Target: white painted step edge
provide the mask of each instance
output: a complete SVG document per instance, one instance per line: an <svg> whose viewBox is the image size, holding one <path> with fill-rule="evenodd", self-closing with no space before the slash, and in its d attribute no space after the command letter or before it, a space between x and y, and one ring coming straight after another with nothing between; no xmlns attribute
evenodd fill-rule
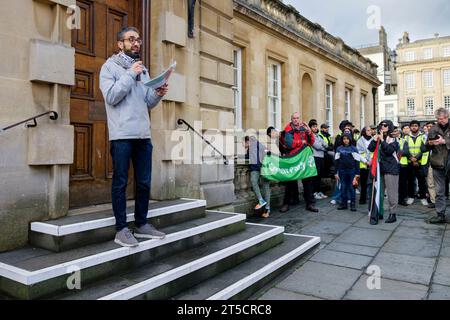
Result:
<svg viewBox="0 0 450 320"><path fill-rule="evenodd" d="M223 227L246 220L246 215L242 214L222 213L231 216L220 220L211 222L206 224L167 235L165 239L161 240L149 240L141 242L138 247L131 248L127 247L122 247L86 257L56 265L46 268L34 271L30 271L15 267L4 263L0 263L0 277L4 277L26 285L31 285L64 275L71 275L74 271L81 270L145 251L171 243Z"/></svg>
<svg viewBox="0 0 450 320"><path fill-rule="evenodd" d="M271 227L271 229L263 233L229 247L216 252L161 274L141 282L98 299L99 300L128 300L136 297L156 288L187 275L226 258L247 249L284 232L284 227ZM265 225L259 225L265 227Z"/></svg>
<svg viewBox="0 0 450 320"><path fill-rule="evenodd" d="M224 289L216 293L206 300L227 300L239 293L250 287L254 284L263 279L272 273L286 265L297 258L304 253L316 245L320 243L321 240L320 237L311 237L307 236L311 239L299 247L262 268L248 276L244 278ZM306 236L295 235L289 234L289 236L304 237Z"/></svg>
<svg viewBox="0 0 450 320"><path fill-rule="evenodd" d="M42 233L54 236L64 236L81 232L107 227L114 226L115 224L115 219L113 215L112 217L81 222L62 226L58 226L43 222L35 222L31 223L31 231ZM176 212L202 207L206 207L206 200L190 200L193 202L179 204L171 206L149 210L147 216L149 218L158 217ZM134 213L127 214L127 222L134 222Z"/></svg>

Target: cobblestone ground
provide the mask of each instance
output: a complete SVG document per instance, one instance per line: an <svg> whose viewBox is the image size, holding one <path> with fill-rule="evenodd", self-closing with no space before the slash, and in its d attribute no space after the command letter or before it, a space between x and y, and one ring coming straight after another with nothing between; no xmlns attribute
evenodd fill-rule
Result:
<svg viewBox="0 0 450 320"><path fill-rule="evenodd" d="M320 200L317 205L321 211L317 214L306 212L303 205L292 208L286 213L273 212L269 219L249 218L253 222L275 225L285 226L287 233L321 236L321 245L278 278L271 284L255 295L252 299L287 300L343 299L358 300L372 299L395 300L428 299L432 300L450 299L450 227L446 225L430 225L424 221L435 214L435 210L422 206L417 200L414 205L407 207L399 207L397 214L398 223L386 225L383 220L378 226L371 226L368 221L367 206L359 206L358 212L339 211L326 200ZM376 277L371 277L374 267L381 271L380 288L370 289L377 286Z"/></svg>

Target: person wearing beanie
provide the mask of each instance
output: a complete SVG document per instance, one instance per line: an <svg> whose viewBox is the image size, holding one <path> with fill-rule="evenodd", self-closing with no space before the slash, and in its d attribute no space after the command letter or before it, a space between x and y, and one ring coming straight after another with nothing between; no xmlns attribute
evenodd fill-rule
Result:
<svg viewBox="0 0 450 320"><path fill-rule="evenodd" d="M391 120L383 120L378 127L378 133L371 142L368 148L369 152L375 152L379 140L380 142L380 169L384 188L383 192L388 195L389 212L389 216L385 223L393 223L397 221L396 216L396 211L398 204L398 199L399 167L399 163L398 154L400 150L398 139L392 137L391 135L394 130L394 126ZM378 224L378 220L383 218L381 216L377 218L371 218L370 224L374 225Z"/></svg>
<svg viewBox="0 0 450 320"><path fill-rule="evenodd" d="M357 186L360 175L360 157L357 148L352 144L353 136L349 133L344 133L341 139L341 144L337 149L335 156L337 173L336 176L336 180L340 181L341 187L341 196L339 210L348 210L348 200L350 200L351 206L351 211L356 211L356 197L355 186Z"/></svg>

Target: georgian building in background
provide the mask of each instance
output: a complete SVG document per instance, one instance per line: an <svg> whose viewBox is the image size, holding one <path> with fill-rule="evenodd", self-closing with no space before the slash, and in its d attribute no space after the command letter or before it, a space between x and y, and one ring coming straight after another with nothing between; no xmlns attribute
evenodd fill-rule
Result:
<svg viewBox="0 0 450 320"><path fill-rule="evenodd" d="M435 38L426 39L410 42L409 34L406 32L397 47L398 61L397 67L399 90L399 119L400 123L406 123L414 119L424 122L431 120L436 120L434 114L437 109L443 107L450 109L450 36L440 37L437 33Z"/></svg>
<svg viewBox="0 0 450 320"><path fill-rule="evenodd" d="M0 133L0 252L23 246L27 243L29 223L66 216L70 209L110 202L112 170L103 99L99 87L99 74L102 64L116 49L116 33L124 26L133 25L139 28L144 42L142 57L152 76L157 75L175 59L178 63L176 72L170 80L170 93L151 114L154 151L153 160L152 199L161 200L184 197L206 199L209 208L225 208L238 211L253 200L245 168L225 163L203 143L204 153L187 152L192 144L186 143L184 152L174 153L181 141L195 141L194 135L178 124L180 118L193 125L201 120L201 131L213 130L217 134L213 144L232 161L236 145L225 143L219 139L232 130L265 129L270 125L282 129L294 111L299 111L306 122L312 118L330 125L335 134L342 119L349 119L358 127L374 123L377 110L377 90L381 83L377 77L377 65L326 31L319 25L308 20L292 7L278 0L199 0L190 17L188 0L16 0L0 8L0 41L5 44L0 51L0 129L46 111L55 111L60 115L56 121L40 118L36 127L28 128L22 126ZM68 7L76 4L80 18L76 29L69 29L73 16ZM134 198L134 184L131 178L127 198ZM437 105L445 97L435 96ZM194 30L188 30L189 20ZM449 50L442 48L444 56Z"/></svg>

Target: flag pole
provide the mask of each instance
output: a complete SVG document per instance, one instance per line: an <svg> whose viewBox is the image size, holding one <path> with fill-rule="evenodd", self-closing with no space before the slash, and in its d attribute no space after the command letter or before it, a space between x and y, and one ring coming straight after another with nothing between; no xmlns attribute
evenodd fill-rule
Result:
<svg viewBox="0 0 450 320"><path fill-rule="evenodd" d="M372 177L372 190L370 206L369 217L369 224L372 217L372 215L374 204L375 182L374 178L376 177ZM377 142L377 143L374 155L376 154L378 160L378 152L380 141L379 139ZM372 175L372 173L373 163L372 163L372 167L370 171L370 175ZM375 162L373 160L372 158L372 162Z"/></svg>

